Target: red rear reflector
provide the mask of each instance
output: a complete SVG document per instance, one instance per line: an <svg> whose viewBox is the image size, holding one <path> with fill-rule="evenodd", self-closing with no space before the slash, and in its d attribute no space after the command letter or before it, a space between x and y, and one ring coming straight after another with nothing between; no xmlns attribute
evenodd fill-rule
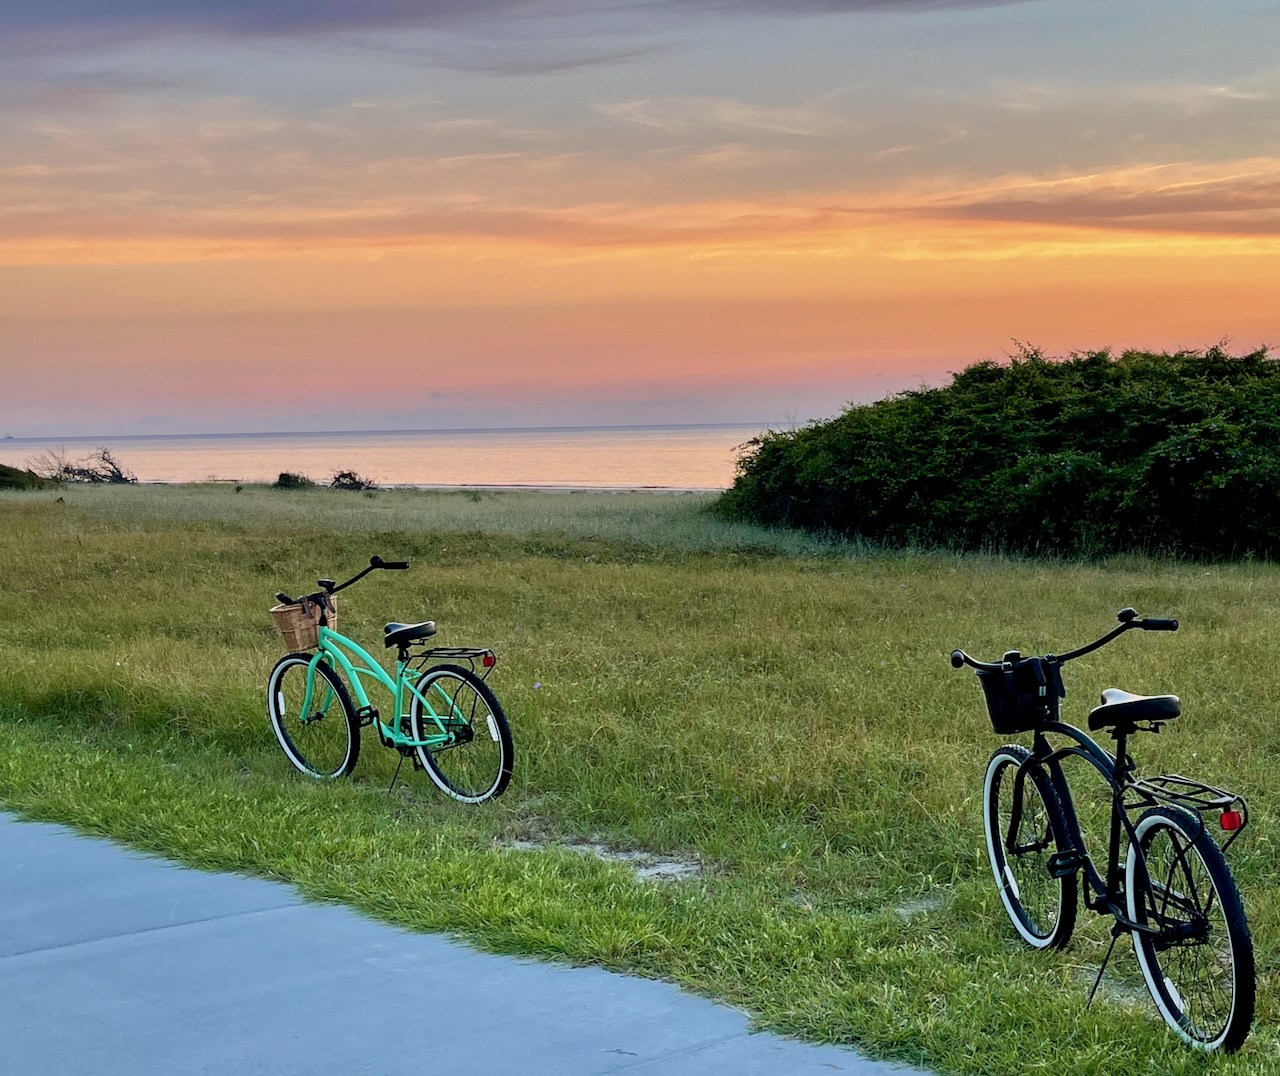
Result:
<svg viewBox="0 0 1280 1076"><path fill-rule="evenodd" d="M483 668L492 668L496 663L496 658L493 654L489 653L483 656L482 661Z"/></svg>
<svg viewBox="0 0 1280 1076"><path fill-rule="evenodd" d="M1223 812L1221 816L1221 825L1224 831L1235 831L1241 829L1244 821L1241 811L1232 810Z"/></svg>

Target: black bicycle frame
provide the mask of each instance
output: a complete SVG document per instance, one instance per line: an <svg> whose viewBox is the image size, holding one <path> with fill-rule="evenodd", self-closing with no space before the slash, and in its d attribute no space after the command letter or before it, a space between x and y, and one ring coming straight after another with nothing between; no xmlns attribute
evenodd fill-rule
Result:
<svg viewBox="0 0 1280 1076"><path fill-rule="evenodd" d="M1126 751L1128 733L1117 733L1117 750L1114 756L1081 730L1063 721L1048 722L1035 732L1032 754L1020 767L1015 779L1015 809L1010 832L1016 832L1025 769L1034 765L1046 772L1056 795L1070 848L1062 849L1051 859L1050 870L1069 874L1081 869L1094 896L1085 895L1085 905L1093 911L1109 913L1126 930L1158 934L1161 926L1138 923L1130 919L1122 886L1121 833L1125 834L1146 872L1146 861L1129 814L1159 805L1180 807L1196 819L1202 833L1204 829L1203 811L1212 810L1225 812L1239 804L1240 822L1221 847L1226 850L1248 823L1248 804L1237 794L1174 774L1147 779L1134 778L1135 764ZM1097 770L1112 792L1105 879L1089 853L1061 762L1068 757L1081 757ZM1073 741L1071 745L1054 748L1045 734L1054 732Z"/></svg>
<svg viewBox="0 0 1280 1076"><path fill-rule="evenodd" d="M1032 754L1025 765L1041 765L1048 774L1060 807L1060 813L1071 847L1060 851L1059 870L1082 870L1094 897L1085 892L1085 903L1091 910L1109 913L1129 929L1147 929L1129 919L1121 885L1120 844L1122 829L1136 845L1136 834L1128 816L1124 799L1127 776L1133 771L1133 763L1125 751L1124 737L1119 737L1116 754L1112 755L1084 732L1064 722L1050 722L1036 732ZM1099 870L1086 845L1066 776L1061 765L1062 760L1072 756L1082 758L1095 768L1112 791L1105 879ZM1074 741L1068 746L1053 748L1045 734L1053 732Z"/></svg>

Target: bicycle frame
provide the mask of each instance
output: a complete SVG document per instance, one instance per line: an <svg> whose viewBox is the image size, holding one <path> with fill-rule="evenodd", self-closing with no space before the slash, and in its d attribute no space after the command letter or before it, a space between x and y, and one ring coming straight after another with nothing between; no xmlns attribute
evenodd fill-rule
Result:
<svg viewBox="0 0 1280 1076"><path fill-rule="evenodd" d="M309 665L302 713L310 713L316 665L327 656L345 672L355 694L358 707L357 712L361 725L376 724L379 736L385 745L398 748L442 748L453 742L454 737L427 697L408 681L407 673L412 663L411 659L397 658L394 680L367 651L352 640L322 624L318 630L318 648ZM381 720L378 710L372 706L363 683L364 676L372 677L392 694L397 717L393 727ZM415 696L440 731L420 741L401 730L409 717L408 707ZM349 651L363 666L357 666L344 650ZM463 721L462 716L455 711L450 717Z"/></svg>
<svg viewBox="0 0 1280 1076"><path fill-rule="evenodd" d="M1146 871L1146 865L1130 814L1158 805L1179 806L1197 819L1203 831L1203 810L1215 809L1224 812L1239 803L1240 821L1223 845L1224 852L1248 823L1248 804L1237 794L1174 774L1144 780L1134 777L1136 766L1126 750L1127 735L1119 735L1114 756L1083 731L1062 721L1053 721L1036 730L1032 752L1015 777L1015 803L1019 805L1026 766L1038 766L1047 772L1057 797L1072 848L1056 854L1050 861L1050 871L1074 872L1081 869L1094 897L1085 896L1085 905L1093 911L1111 914L1128 931L1159 934L1159 926L1137 923L1129 917L1121 884L1121 833L1126 835ZM1105 879L1090 855L1079 822L1062 761L1070 756L1084 759L1097 770L1112 792ZM1071 745L1053 748L1045 733L1055 733L1072 740ZM1010 832L1016 832L1019 817L1015 808Z"/></svg>

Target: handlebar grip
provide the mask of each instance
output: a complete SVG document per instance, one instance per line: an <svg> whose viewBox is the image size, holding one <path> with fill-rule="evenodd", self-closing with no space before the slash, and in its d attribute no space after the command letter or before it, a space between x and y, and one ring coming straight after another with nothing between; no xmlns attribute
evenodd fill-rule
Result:
<svg viewBox="0 0 1280 1076"><path fill-rule="evenodd" d="M1141 626L1143 630L1156 631L1177 631L1179 627L1179 622L1175 619L1157 619L1147 618L1142 621Z"/></svg>
<svg viewBox="0 0 1280 1076"><path fill-rule="evenodd" d="M409 562L405 561L400 561L398 562L384 562L380 565L383 569L392 570L401 570L410 568Z"/></svg>
<svg viewBox="0 0 1280 1076"><path fill-rule="evenodd" d="M283 592L278 592L275 596L277 600L283 604L288 605L297 604L297 602L291 597Z"/></svg>
<svg viewBox="0 0 1280 1076"><path fill-rule="evenodd" d="M960 669L964 664L964 656L962 651L958 650L953 650L950 656L950 661L953 668Z"/></svg>

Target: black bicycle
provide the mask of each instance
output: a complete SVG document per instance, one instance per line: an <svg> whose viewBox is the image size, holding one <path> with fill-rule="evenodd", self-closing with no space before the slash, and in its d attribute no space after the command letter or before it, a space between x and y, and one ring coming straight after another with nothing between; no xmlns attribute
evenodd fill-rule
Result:
<svg viewBox="0 0 1280 1076"><path fill-rule="evenodd" d="M1085 907L1113 918L1112 939L1088 999L1092 1002L1119 936L1130 934L1144 980L1163 1019L1186 1043L1203 1050L1237 1051L1247 1036L1253 1019L1256 985L1253 946L1243 904L1223 853L1248 825L1248 806L1238 794L1175 774L1141 779L1127 750L1129 738L1139 731L1157 732L1182 711L1175 695L1142 696L1109 687L1088 717L1088 729L1115 738L1115 754L1105 751L1089 734L1059 719L1059 700L1066 695L1060 672L1062 664L1096 650L1129 630L1177 631L1177 620L1143 618L1131 607L1117 614L1121 625L1090 644L1062 655L1027 657L1009 650L998 663L979 662L960 650L952 651L951 664L976 668L996 733L1033 733L1032 748L1006 744L995 751L987 764L983 800L984 830L991 868L1006 911L1021 938L1035 949L1065 948L1074 929L1083 877ZM1088 850L1061 762L1070 757L1083 758L1097 770L1111 790L1109 842L1101 867ZM1050 735L1069 741L1055 747ZM1222 844L1206 820L1215 822Z"/></svg>

